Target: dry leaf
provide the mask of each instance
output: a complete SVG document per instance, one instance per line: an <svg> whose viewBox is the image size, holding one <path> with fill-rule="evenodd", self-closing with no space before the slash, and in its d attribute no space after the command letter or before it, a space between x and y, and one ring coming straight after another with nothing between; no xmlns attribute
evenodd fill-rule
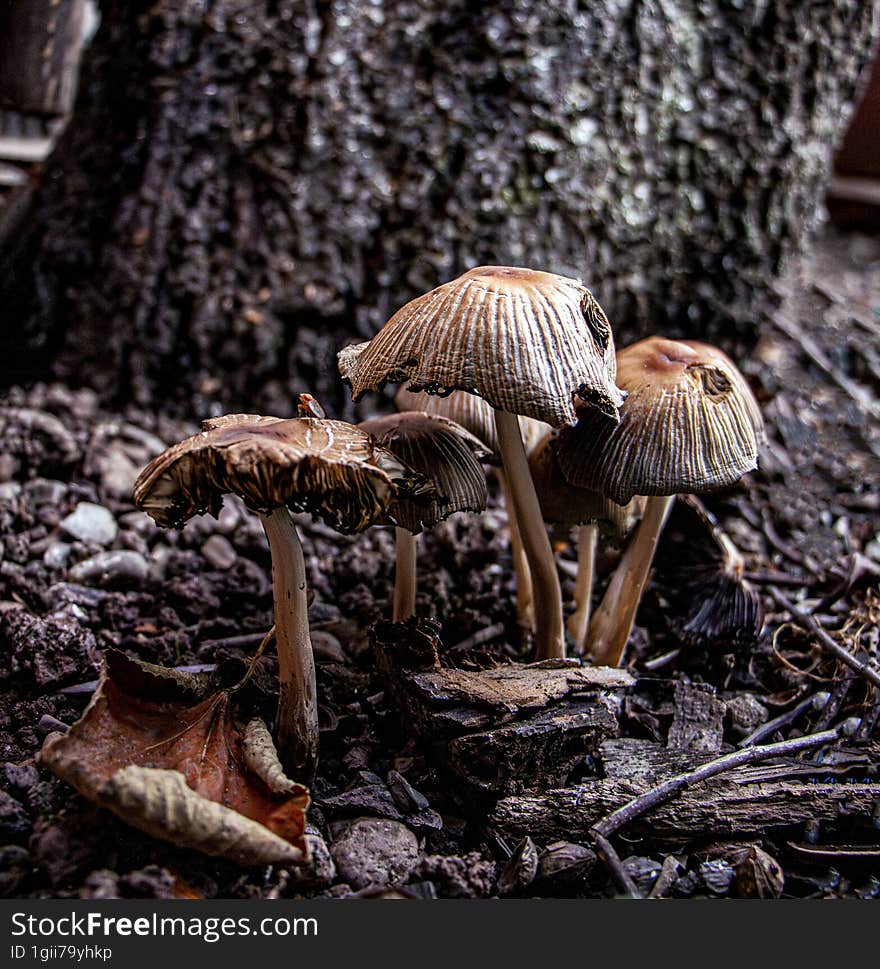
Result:
<svg viewBox="0 0 880 969"><path fill-rule="evenodd" d="M297 863L305 857L305 814L309 801L307 789L283 776L267 731L250 724L244 734L233 719L229 694L223 692L204 697L204 680L133 660L113 649L105 654L105 668L94 696L82 718L65 734L48 737L40 754L41 762L89 799L110 810L135 827L176 844L234 860L242 864Z"/></svg>

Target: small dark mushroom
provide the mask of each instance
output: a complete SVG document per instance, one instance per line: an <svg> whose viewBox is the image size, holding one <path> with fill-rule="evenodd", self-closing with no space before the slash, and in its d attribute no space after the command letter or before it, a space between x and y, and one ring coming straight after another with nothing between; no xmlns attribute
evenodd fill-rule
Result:
<svg viewBox="0 0 880 969"><path fill-rule="evenodd" d="M312 778L317 762L318 726L315 677L307 614L307 579L300 539L288 510L312 513L343 533L357 532L386 517L391 503L403 492L429 492L424 480L403 466L395 456L376 445L369 435L344 422L306 418L282 419L255 415L228 415L203 422L203 431L169 448L150 463L138 477L134 491L135 503L163 527L180 527L195 514L218 514L225 494L236 494L260 517L269 542L272 559L276 634L280 684L276 731L279 755L287 773L303 781Z"/></svg>
<svg viewBox="0 0 880 969"><path fill-rule="evenodd" d="M403 306L370 342L344 348L339 355L339 368L357 401L367 390L379 390L387 381L409 382L409 389L442 396L456 389L481 396L493 407L500 451L533 580L536 623L536 654L539 659L564 656L561 592L555 562L531 479L517 415L526 415L554 426L575 423L574 398L579 397L615 420L622 395L614 383L615 365L612 334L607 319L592 294L574 279L523 268L490 266L476 268Z"/></svg>
<svg viewBox="0 0 880 969"><path fill-rule="evenodd" d="M414 614L416 593L417 559L416 537L424 527L432 527L455 512L464 511L480 512L485 508L487 497L485 474L479 460L486 452L479 440L453 421L419 412L407 412L368 420L358 425L359 429L370 435L378 445L395 455L408 467L421 474L431 483L434 493L430 499L421 502L401 495L389 506L389 517L395 522L396 566L393 606L393 622L403 621Z"/></svg>
<svg viewBox="0 0 880 969"><path fill-rule="evenodd" d="M694 495L679 495L680 501L692 510L709 534L717 550L705 564L679 569L685 579L679 598L684 610L683 620L674 622L675 632L686 645L706 645L731 641L752 644L758 640L763 629L764 611L759 593L744 576L745 562L742 554L712 512Z"/></svg>

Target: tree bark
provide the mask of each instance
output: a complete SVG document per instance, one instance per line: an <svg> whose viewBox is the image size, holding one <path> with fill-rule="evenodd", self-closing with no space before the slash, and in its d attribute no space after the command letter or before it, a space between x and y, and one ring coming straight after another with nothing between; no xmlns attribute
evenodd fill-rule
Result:
<svg viewBox="0 0 880 969"><path fill-rule="evenodd" d="M870 42L877 0L832 0L818 5L775 0L734 6L721 0L576 4L453 0L362 3L351 0L105 1L100 30L87 56L74 119L42 175L30 210L0 249L0 365L5 382L41 375L52 360L55 375L95 386L104 396L206 412L217 407L288 410L294 390L310 389L339 415L353 415L335 378L335 350L348 339L369 337L400 303L478 263L525 264L583 277L607 311L620 337L661 329L672 335L751 334L772 299L772 280L817 224L833 146L847 118Z"/></svg>

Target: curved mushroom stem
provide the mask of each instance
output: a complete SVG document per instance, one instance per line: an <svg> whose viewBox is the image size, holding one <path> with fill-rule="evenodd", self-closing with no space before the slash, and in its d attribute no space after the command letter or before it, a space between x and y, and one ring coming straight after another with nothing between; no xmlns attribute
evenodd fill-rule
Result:
<svg viewBox="0 0 880 969"><path fill-rule="evenodd" d="M507 512L510 536L511 552L514 566L517 601L517 619L519 628L531 634L535 627L532 580L517 520L514 503L507 475L503 469L498 473Z"/></svg>
<svg viewBox="0 0 880 969"><path fill-rule="evenodd" d="M392 618L394 622L400 622L411 617L415 611L417 566L417 542L416 535L398 525L395 529L396 547L396 563Z"/></svg>
<svg viewBox="0 0 880 969"><path fill-rule="evenodd" d="M502 460L513 500L513 509L517 519L533 583L535 623L536 659L563 658L565 653L562 613L561 590L555 561L528 465L517 416L495 408L494 413Z"/></svg>
<svg viewBox="0 0 880 969"><path fill-rule="evenodd" d="M279 666L279 697L275 728L279 758L290 778L310 784L317 768L319 735L315 670L308 623L306 573L301 543L294 523L285 508L278 508L270 514L260 516L269 542L272 564L277 653Z"/></svg>
<svg viewBox="0 0 880 969"><path fill-rule="evenodd" d="M574 593L575 610L567 621L567 628L575 643L575 652L580 656L585 655L587 644L587 635L590 621L592 592L594 579L594 566L598 532L598 527L595 522L580 526L577 532L578 554L577 574Z"/></svg>
<svg viewBox="0 0 880 969"><path fill-rule="evenodd" d="M626 549L590 624L587 647L596 665L619 666L632 628L642 592L646 584L659 537L675 499L675 495L647 498L643 517Z"/></svg>

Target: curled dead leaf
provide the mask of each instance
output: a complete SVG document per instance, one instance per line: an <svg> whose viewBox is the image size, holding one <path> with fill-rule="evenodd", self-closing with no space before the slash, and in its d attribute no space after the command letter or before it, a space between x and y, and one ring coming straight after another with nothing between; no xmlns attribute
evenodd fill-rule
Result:
<svg viewBox="0 0 880 969"><path fill-rule="evenodd" d="M130 824L151 835L184 847L223 857L243 865L282 863L294 865L303 860L304 851L274 834L265 826L197 793L187 785L184 775L178 771L139 767L132 765L118 771L98 789L98 803L111 810Z"/></svg>
<svg viewBox="0 0 880 969"><path fill-rule="evenodd" d="M40 762L88 798L155 837L245 864L296 864L306 856L305 817L309 802L308 790L283 775L267 729L251 722L243 732L234 719L229 692L206 694L205 681L133 660L112 649L105 656L105 666L96 692L81 719L66 733L48 737L40 754Z"/></svg>

